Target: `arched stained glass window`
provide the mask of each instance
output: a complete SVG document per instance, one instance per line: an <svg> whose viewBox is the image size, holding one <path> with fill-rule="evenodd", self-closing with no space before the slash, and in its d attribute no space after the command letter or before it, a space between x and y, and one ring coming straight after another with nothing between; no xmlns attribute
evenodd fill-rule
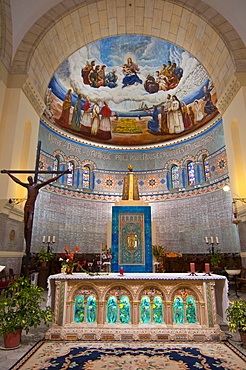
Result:
<svg viewBox="0 0 246 370"><path fill-rule="evenodd" d="M120 299L120 311L119 309L120 317L120 322L123 323L129 323L130 321L130 302L128 296L122 296Z"/></svg>
<svg viewBox="0 0 246 370"><path fill-rule="evenodd" d="M59 161L60 163L59 158L59 156L55 156L53 163L53 171L58 171L59 169L59 163L60 165ZM53 177L57 176L55 173L52 175Z"/></svg>
<svg viewBox="0 0 246 370"><path fill-rule="evenodd" d="M150 310L151 305L150 304L150 298L148 296L144 295L143 297L142 295L140 306L140 322L143 323L150 323L151 319Z"/></svg>
<svg viewBox="0 0 246 370"><path fill-rule="evenodd" d="M209 181L210 179L210 167L208 161L206 160L206 156L203 157L203 161L204 175L205 181Z"/></svg>
<svg viewBox="0 0 246 370"><path fill-rule="evenodd" d="M116 323L118 320L118 307L117 298L114 296L110 296L108 300L107 307L107 322L110 323Z"/></svg>
<svg viewBox="0 0 246 370"><path fill-rule="evenodd" d="M86 318L86 321L92 323L96 321L97 311L97 304L96 297L94 295L90 295L87 300Z"/></svg>
<svg viewBox="0 0 246 370"><path fill-rule="evenodd" d="M90 170L89 166L84 166L82 170L82 188L85 189L89 189L90 187Z"/></svg>
<svg viewBox="0 0 246 370"><path fill-rule="evenodd" d="M173 303L173 309L174 319L174 323L184 323L184 305L182 297L178 296L176 296Z"/></svg>
<svg viewBox="0 0 246 370"><path fill-rule="evenodd" d="M188 172L188 185L195 185L195 175L194 164L193 162L189 162L187 166Z"/></svg>
<svg viewBox="0 0 246 370"><path fill-rule="evenodd" d="M163 321L163 307L162 298L159 296L155 296L153 302L152 306L153 312L153 319L154 323L162 323Z"/></svg>
<svg viewBox="0 0 246 370"><path fill-rule="evenodd" d="M84 320L84 297L82 296L77 296L75 300L74 307L74 322L83 322Z"/></svg>
<svg viewBox="0 0 246 370"><path fill-rule="evenodd" d="M194 297L190 296L186 298L186 321L189 323L196 323L197 319L196 318L196 303Z"/></svg>
<svg viewBox="0 0 246 370"><path fill-rule="evenodd" d="M180 185L180 181L179 170L178 166L174 165L173 167L172 165L171 172L171 178L172 188L178 188Z"/></svg>
<svg viewBox="0 0 246 370"><path fill-rule="evenodd" d="M72 186L74 182L74 167L75 167L73 162L70 161L68 164L68 168L70 172L68 173L67 174L67 184L68 186Z"/></svg>

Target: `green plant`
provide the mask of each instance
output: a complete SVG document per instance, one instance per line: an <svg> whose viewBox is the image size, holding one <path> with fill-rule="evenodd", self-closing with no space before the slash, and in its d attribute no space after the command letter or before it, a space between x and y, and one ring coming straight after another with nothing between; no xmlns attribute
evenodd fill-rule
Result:
<svg viewBox="0 0 246 370"><path fill-rule="evenodd" d="M217 251L210 255L210 261L212 266L215 266L220 263L222 259L222 255L220 250L217 250Z"/></svg>
<svg viewBox="0 0 246 370"><path fill-rule="evenodd" d="M47 262L54 258L54 254L50 252L48 252L44 249L46 248L41 248L39 251L38 257L38 261L41 262Z"/></svg>
<svg viewBox="0 0 246 370"><path fill-rule="evenodd" d="M21 277L15 281L9 283L8 287L5 290L0 297L0 334L3 335L10 333L14 333L21 329L25 330L27 334L31 326L35 328L41 323L42 319L47 327L49 322L53 321L52 320L53 313L50 307L43 309L39 306L46 300L42 296L43 288L37 287L31 284L28 278Z"/></svg>
<svg viewBox="0 0 246 370"><path fill-rule="evenodd" d="M246 301L245 301L240 298L239 300L230 302L230 306L229 307L226 311L227 315L227 320L229 324L229 330L233 333L235 333L237 329L240 333L246 331Z"/></svg>

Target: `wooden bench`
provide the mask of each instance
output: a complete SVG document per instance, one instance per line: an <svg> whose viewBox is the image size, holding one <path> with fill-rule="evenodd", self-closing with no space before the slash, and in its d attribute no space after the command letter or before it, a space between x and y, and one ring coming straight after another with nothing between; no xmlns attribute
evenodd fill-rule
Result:
<svg viewBox="0 0 246 370"><path fill-rule="evenodd" d="M245 286L246 288L246 268L242 267L241 269L241 273L240 276L236 277L236 286L237 290L242 290Z"/></svg>

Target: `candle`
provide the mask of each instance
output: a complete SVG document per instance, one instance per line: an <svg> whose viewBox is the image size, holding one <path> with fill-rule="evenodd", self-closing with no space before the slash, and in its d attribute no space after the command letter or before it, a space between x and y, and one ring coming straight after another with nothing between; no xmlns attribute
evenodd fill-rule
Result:
<svg viewBox="0 0 246 370"><path fill-rule="evenodd" d="M191 273L195 273L195 263L190 263L190 271Z"/></svg>
<svg viewBox="0 0 246 370"><path fill-rule="evenodd" d="M50 236L48 236L48 240L46 241L50 242Z"/></svg>
<svg viewBox="0 0 246 370"><path fill-rule="evenodd" d="M216 243L219 244L219 240L217 236L215 239L216 239Z"/></svg>
<svg viewBox="0 0 246 370"><path fill-rule="evenodd" d="M120 267L120 275L123 275L124 273L124 268L122 267Z"/></svg>
<svg viewBox="0 0 246 370"><path fill-rule="evenodd" d="M210 264L209 263L205 263L205 273L209 274L210 272Z"/></svg>
<svg viewBox="0 0 246 370"><path fill-rule="evenodd" d="M208 237L205 237L205 241L208 245Z"/></svg>
<svg viewBox="0 0 246 370"><path fill-rule="evenodd" d="M55 241L56 237L54 235L53 237L53 243L55 243Z"/></svg>
<svg viewBox="0 0 246 370"><path fill-rule="evenodd" d="M45 241L46 237L44 235L43 237L43 243L45 243Z"/></svg>
<svg viewBox="0 0 246 370"><path fill-rule="evenodd" d="M211 238L211 243L215 242L214 241L212 235Z"/></svg>

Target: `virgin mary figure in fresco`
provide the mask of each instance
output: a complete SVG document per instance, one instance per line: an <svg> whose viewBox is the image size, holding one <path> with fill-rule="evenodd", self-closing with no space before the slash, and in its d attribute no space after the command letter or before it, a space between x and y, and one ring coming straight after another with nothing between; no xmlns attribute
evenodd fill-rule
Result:
<svg viewBox="0 0 246 370"><path fill-rule="evenodd" d="M137 73L140 71L138 65L131 60L133 59L129 57L127 60L127 63L122 65L122 69L123 73L125 76L122 81L123 82L123 86L121 87L124 87L136 84L142 84L142 80L137 76Z"/></svg>

